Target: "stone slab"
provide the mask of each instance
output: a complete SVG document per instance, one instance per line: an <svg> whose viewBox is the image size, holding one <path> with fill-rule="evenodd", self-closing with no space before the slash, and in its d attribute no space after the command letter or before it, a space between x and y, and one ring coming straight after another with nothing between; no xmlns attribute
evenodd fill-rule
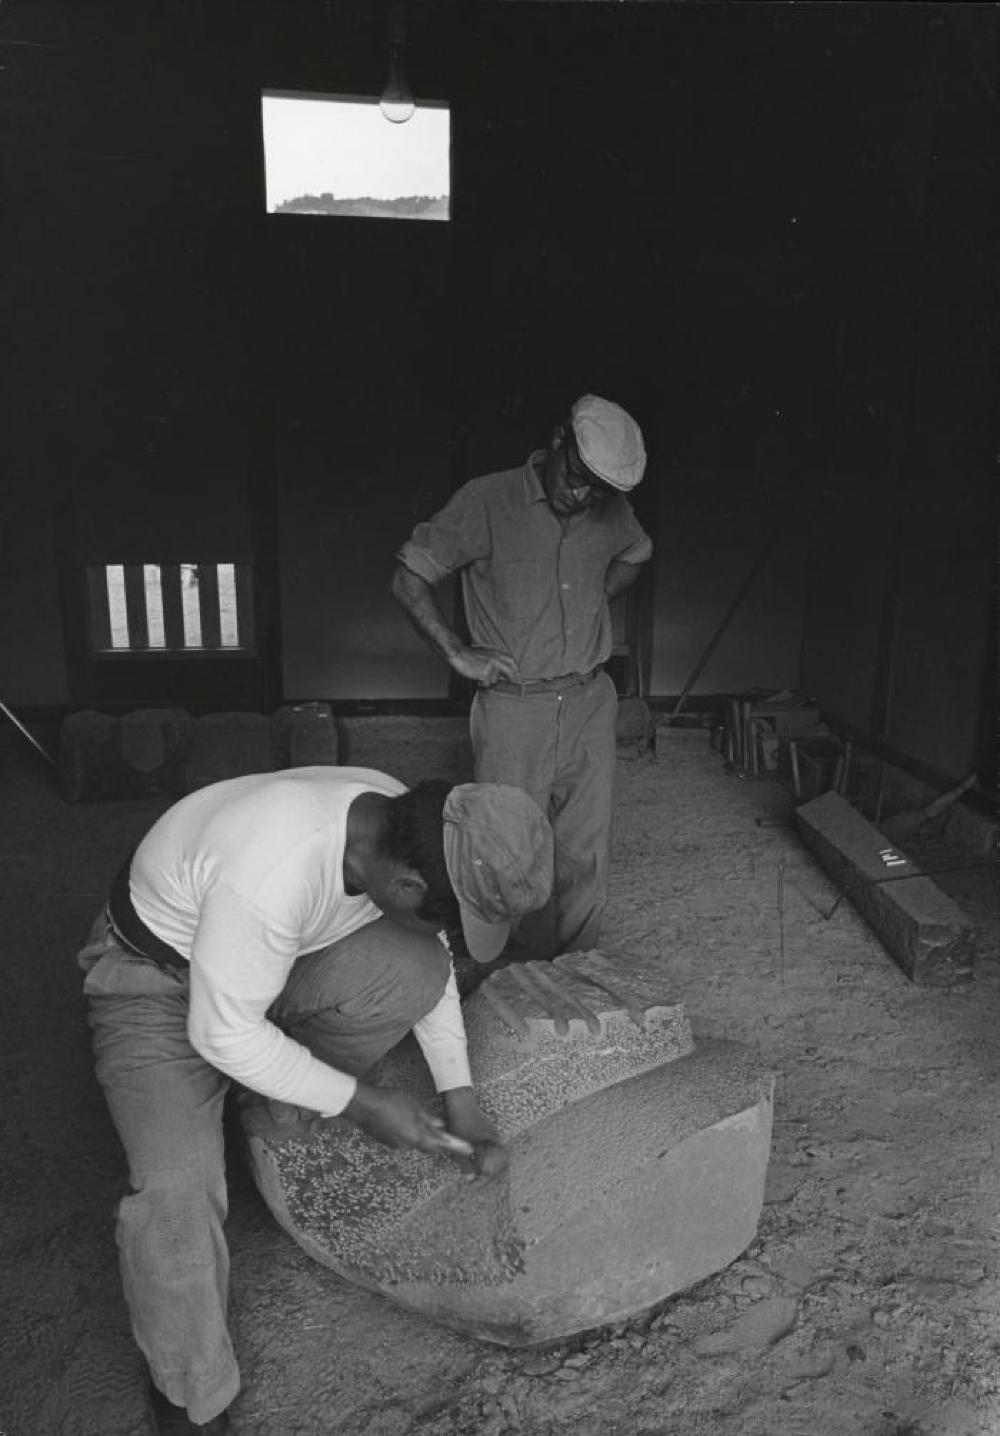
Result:
<svg viewBox="0 0 1000 1436"><path fill-rule="evenodd" d="M587 953L495 972L464 1004L473 1075L483 1107L493 1116L509 1148L508 1172L491 1182L468 1183L461 1169L446 1157L388 1150L343 1119L277 1122L266 1105L244 1108L244 1126L257 1184L276 1219L315 1260L415 1311L489 1341L516 1347L554 1340L641 1312L728 1264L753 1240L761 1212L770 1140L772 1079L748 1050L732 1043L695 1043L683 1007L664 996L664 974ZM405 1088L433 1105L431 1082L415 1045L409 1039L379 1065L373 1080Z"/></svg>
<svg viewBox="0 0 1000 1436"><path fill-rule="evenodd" d="M802 840L862 914L893 958L914 983L944 987L970 977L973 965L975 929L970 917L929 879L899 844L894 845L841 796L831 791L795 810Z"/></svg>
<svg viewBox="0 0 1000 1436"><path fill-rule="evenodd" d="M340 764L368 767L391 774L410 787L423 779L444 778L455 784L472 781L473 761L468 718L447 716L425 717L395 714L388 715L344 717L338 719Z"/></svg>
<svg viewBox="0 0 1000 1436"><path fill-rule="evenodd" d="M116 796L122 780L122 767L118 744L118 722L113 716L90 710L83 710L67 715L60 725L58 762L58 776L60 795L68 803L95 801Z"/></svg>
<svg viewBox="0 0 1000 1436"><path fill-rule="evenodd" d="M192 726L191 716L184 709L138 709L123 715L119 721L119 744L123 773L123 794L129 796L180 795L183 791L184 764Z"/></svg>
<svg viewBox="0 0 1000 1436"><path fill-rule="evenodd" d="M633 752L640 753L645 752L650 746L654 731L654 723L651 711L645 701L636 697L619 697L616 718L616 743L620 748L624 747L627 753Z"/></svg>
<svg viewBox="0 0 1000 1436"><path fill-rule="evenodd" d="M275 765L279 768L321 765L336 765L338 761L338 738L335 720L329 703L307 702L279 707L272 716L271 725Z"/></svg>
<svg viewBox="0 0 1000 1436"><path fill-rule="evenodd" d="M184 769L185 792L191 792L209 784L235 777L270 771L274 768L270 721L261 714L249 712L225 712L206 715L194 721Z"/></svg>
<svg viewBox="0 0 1000 1436"><path fill-rule="evenodd" d="M71 714L61 724L58 767L62 798L70 802L161 796L178 797L214 781L292 766L335 765L338 761L338 734L332 710L326 703L306 703L279 708L270 719L253 712L214 713L194 720L185 710L162 708L140 709L118 716L86 710Z"/></svg>

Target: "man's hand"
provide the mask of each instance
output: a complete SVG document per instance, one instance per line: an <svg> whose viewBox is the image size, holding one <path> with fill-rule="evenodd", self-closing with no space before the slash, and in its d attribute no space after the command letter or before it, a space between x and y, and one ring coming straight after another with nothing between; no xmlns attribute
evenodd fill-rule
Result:
<svg viewBox="0 0 1000 1436"><path fill-rule="evenodd" d="M456 673L484 687L489 687L502 678L518 682L515 661L510 655L499 651L465 645L444 619L437 604L431 584L398 562L392 576L391 588L393 595L402 606L416 629L449 664Z"/></svg>
<svg viewBox="0 0 1000 1436"><path fill-rule="evenodd" d="M448 1130L461 1139L472 1144L475 1153L462 1164L471 1166L470 1177L490 1177L498 1175L508 1167L509 1158L495 1125L480 1108L471 1087L453 1089L443 1094L447 1115Z"/></svg>
<svg viewBox="0 0 1000 1436"><path fill-rule="evenodd" d="M453 1152L449 1135L441 1121L407 1093L399 1090L382 1088L359 1082L354 1097L342 1113L383 1144L396 1148L417 1148L427 1153Z"/></svg>
<svg viewBox="0 0 1000 1436"><path fill-rule="evenodd" d="M518 682L516 662L511 656L494 650L476 647L463 647L448 657L450 665L455 672L483 687L489 687L502 679Z"/></svg>

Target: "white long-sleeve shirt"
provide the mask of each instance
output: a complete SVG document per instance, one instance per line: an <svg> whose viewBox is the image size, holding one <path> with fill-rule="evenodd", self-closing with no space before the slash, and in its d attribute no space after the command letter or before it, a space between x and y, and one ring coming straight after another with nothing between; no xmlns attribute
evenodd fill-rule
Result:
<svg viewBox="0 0 1000 1436"><path fill-rule="evenodd" d="M149 929L191 963L189 1037L196 1051L219 1070L261 1094L330 1115L342 1112L355 1094L357 1079L324 1063L267 1019L267 1011L281 992L297 957L342 939L383 915L367 896L344 893L343 868L348 808L366 790L392 797L405 791L404 784L372 769L321 766L237 778L205 787L170 807L140 843L131 865L130 888L135 911ZM459 999L453 971L439 1003L413 1028L439 1092L471 1084Z"/></svg>

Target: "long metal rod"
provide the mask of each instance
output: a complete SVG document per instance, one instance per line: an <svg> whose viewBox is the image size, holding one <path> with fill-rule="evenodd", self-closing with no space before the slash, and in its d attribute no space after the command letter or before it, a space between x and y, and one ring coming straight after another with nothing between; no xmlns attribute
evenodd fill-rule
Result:
<svg viewBox="0 0 1000 1436"><path fill-rule="evenodd" d="M768 559L784 526L783 518L775 526L744 579L686 681L671 714L671 718L679 716L694 686L741 605L745 596Z"/></svg>
<svg viewBox="0 0 1000 1436"><path fill-rule="evenodd" d="M35 749L52 765L55 761L52 757L33 736L24 725L4 703L0 700L0 710L22 734Z"/></svg>

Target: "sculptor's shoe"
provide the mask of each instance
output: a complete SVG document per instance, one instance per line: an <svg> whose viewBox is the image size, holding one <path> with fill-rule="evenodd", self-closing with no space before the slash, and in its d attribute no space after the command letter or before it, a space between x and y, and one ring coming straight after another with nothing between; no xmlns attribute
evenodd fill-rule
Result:
<svg viewBox="0 0 1000 1436"><path fill-rule="evenodd" d="M149 1401L153 1416L157 1436L238 1436L227 1412L223 1412L206 1423L195 1423L190 1420L184 1408L174 1405L150 1382L148 1387Z"/></svg>

